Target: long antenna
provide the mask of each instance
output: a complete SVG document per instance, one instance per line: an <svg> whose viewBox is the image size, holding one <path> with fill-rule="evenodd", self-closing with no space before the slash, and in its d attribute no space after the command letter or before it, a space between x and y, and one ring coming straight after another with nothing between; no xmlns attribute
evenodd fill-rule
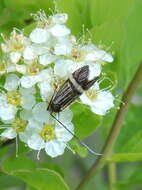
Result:
<svg viewBox="0 0 142 190"><path fill-rule="evenodd" d="M89 152L93 154L98 156L102 155L102 154L95 152L90 148L87 146L89 145L87 145L81 140L80 139L79 137L78 137L69 130L64 124L60 121L51 113L50 115L60 124L71 134L73 135L73 137L77 139L82 146L86 147Z"/></svg>

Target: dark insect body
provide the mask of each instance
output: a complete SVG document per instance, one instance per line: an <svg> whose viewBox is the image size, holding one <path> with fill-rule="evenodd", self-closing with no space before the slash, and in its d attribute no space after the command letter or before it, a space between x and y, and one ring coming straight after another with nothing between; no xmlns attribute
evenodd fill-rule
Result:
<svg viewBox="0 0 142 190"><path fill-rule="evenodd" d="M50 113L51 116L71 134L73 135L73 137L77 139L81 145L82 145L87 148L90 153L97 155L102 155L100 154L95 152L90 148L81 140L74 134L60 121L52 114L54 113L58 113L62 111L68 106L76 100L84 91L89 89L95 83L98 78L99 77L97 77L92 80L88 80L89 74L89 66L84 66L74 72L65 82L60 88L53 96L50 101L47 109Z"/></svg>
<svg viewBox="0 0 142 190"><path fill-rule="evenodd" d="M89 75L89 66L83 66L74 72L65 82L56 93L52 98L47 109L47 110L51 112L51 113L54 112L58 113L62 111L68 106L76 100L83 92L87 90L95 83L98 78L99 77L94 78L94 79L89 81L88 79Z"/></svg>

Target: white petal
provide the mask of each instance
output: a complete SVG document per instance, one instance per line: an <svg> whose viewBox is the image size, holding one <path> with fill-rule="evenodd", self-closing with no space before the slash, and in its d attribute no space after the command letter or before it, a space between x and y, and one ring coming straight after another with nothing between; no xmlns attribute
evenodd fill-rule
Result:
<svg viewBox="0 0 142 190"><path fill-rule="evenodd" d="M63 25L57 24L53 26L50 30L53 36L58 37L65 36L70 34L70 30L65 26Z"/></svg>
<svg viewBox="0 0 142 190"><path fill-rule="evenodd" d="M36 105L33 109L33 115L35 119L36 120L40 122L48 122L49 118L49 112L47 110L47 104L45 102L41 102L37 104Z"/></svg>
<svg viewBox="0 0 142 190"><path fill-rule="evenodd" d="M30 88L36 84L37 82L37 77L35 76L22 76L20 80L21 84L22 87L26 88Z"/></svg>
<svg viewBox="0 0 142 190"><path fill-rule="evenodd" d="M31 137L31 139L30 137L28 141L27 142L28 146L33 149L35 150L39 150L43 148L44 148L45 144L43 139L37 134L33 134Z"/></svg>
<svg viewBox="0 0 142 190"><path fill-rule="evenodd" d="M7 70L8 74L10 72L15 72L16 70L16 66L13 64L8 64L7 66Z"/></svg>
<svg viewBox="0 0 142 190"><path fill-rule="evenodd" d="M54 92L54 90L48 82L49 81L44 81L40 83L39 82L38 86L40 90L40 94L42 98L43 101L45 101L51 98Z"/></svg>
<svg viewBox="0 0 142 190"><path fill-rule="evenodd" d="M72 133L73 135L74 133L74 128L72 123L66 123L68 124L64 123L66 125L67 129L65 129L61 124L60 126L56 124L55 131L56 137L59 141L66 142L70 141L73 137ZM68 128L69 131L67 131Z"/></svg>
<svg viewBox="0 0 142 190"><path fill-rule="evenodd" d="M13 106L11 105L6 105L4 106L0 106L0 118L3 120L10 120L14 119L17 109Z"/></svg>
<svg viewBox="0 0 142 190"><path fill-rule="evenodd" d="M37 43L44 43L48 40L49 36L49 32L48 34L47 30L41 28L37 28L33 30L30 35L30 40L31 38L32 42Z"/></svg>
<svg viewBox="0 0 142 190"><path fill-rule="evenodd" d="M13 74L10 74L6 77L6 81L4 85L4 88L9 91L12 91L17 89L20 81L19 82L19 77L17 75Z"/></svg>
<svg viewBox="0 0 142 190"><path fill-rule="evenodd" d="M64 153L64 150L66 146L65 143L55 140L50 141L46 142L45 149L46 152L49 156L54 157L61 155Z"/></svg>
<svg viewBox="0 0 142 190"><path fill-rule="evenodd" d="M89 75L88 79L91 80L100 75L101 73L101 64L97 64L91 63L89 65Z"/></svg>
<svg viewBox="0 0 142 190"><path fill-rule="evenodd" d="M71 44L67 43L68 44L62 44L64 43L60 44L56 44L55 48L54 49L54 53L57 55L66 55L66 56L70 54L71 54L72 47Z"/></svg>
<svg viewBox="0 0 142 190"><path fill-rule="evenodd" d="M37 78L38 82L46 81L50 82L52 80L53 72L52 68L50 67L49 69L45 69L38 73Z"/></svg>
<svg viewBox="0 0 142 190"><path fill-rule="evenodd" d="M1 132L1 136L6 138L11 139L15 138L17 135L14 129L13 128L10 128L6 129L2 134Z"/></svg>
<svg viewBox="0 0 142 190"><path fill-rule="evenodd" d="M57 57L56 56L49 53L47 53L45 54L40 56L39 58L39 62L40 64L45 66L52 63L56 60Z"/></svg>
<svg viewBox="0 0 142 190"><path fill-rule="evenodd" d="M23 56L25 60L32 60L36 58L37 56L36 52L35 52L31 46L27 46L29 47L26 47L23 53Z"/></svg>
<svg viewBox="0 0 142 190"><path fill-rule="evenodd" d="M114 105L113 100L114 102L114 98L111 93L106 91L101 91L103 92L99 92L96 99L91 106L91 110L95 113L101 115L105 115L109 109L113 107Z"/></svg>
<svg viewBox="0 0 142 190"><path fill-rule="evenodd" d="M7 107L7 98L6 94L0 94L0 106L5 106L6 105Z"/></svg>
<svg viewBox="0 0 142 190"><path fill-rule="evenodd" d="M67 109L65 110L60 113L59 114L59 119L62 123L66 123L71 122L72 118L73 118L73 114L71 110L69 109Z"/></svg>
<svg viewBox="0 0 142 190"><path fill-rule="evenodd" d="M32 128L39 132L42 128L43 127L43 123L37 121L37 119L36 121L34 117L32 117L29 119L28 126L30 128Z"/></svg>
<svg viewBox="0 0 142 190"><path fill-rule="evenodd" d="M59 13L52 16L52 22L56 24L63 24L67 21L68 17L69 16L65 13L61 13L63 14Z"/></svg>
<svg viewBox="0 0 142 190"><path fill-rule="evenodd" d="M36 92L34 87L30 88L20 88L19 90L21 94L21 95L26 96L35 94Z"/></svg>
<svg viewBox="0 0 142 190"><path fill-rule="evenodd" d="M112 62L113 60L113 56L112 58L111 54L109 54L103 50L100 50L98 49L91 52L92 53L87 54L86 59L86 61L95 61L104 60L102 61Z"/></svg>
<svg viewBox="0 0 142 190"><path fill-rule="evenodd" d="M45 43L43 44L39 44L33 43L31 46L31 47L36 54L37 55L41 55L49 52L50 50L50 44L49 46L50 42L48 39L48 43L47 41L45 45Z"/></svg>
<svg viewBox="0 0 142 190"><path fill-rule="evenodd" d="M21 53L17 52L11 52L10 55L10 59L12 63L16 63L20 60L21 56Z"/></svg>
<svg viewBox="0 0 142 190"><path fill-rule="evenodd" d="M65 60L61 59L57 61L56 62L54 68L54 74L57 75L62 78L67 79L72 71L71 70L72 64L73 66L73 61L69 60Z"/></svg>
<svg viewBox="0 0 142 190"><path fill-rule="evenodd" d="M37 132L36 129L37 128L31 128L27 126L24 132L20 132L19 135L20 140L26 143L27 143L29 139L30 139L33 134Z"/></svg>
<svg viewBox="0 0 142 190"><path fill-rule="evenodd" d="M113 58L111 54L105 53L104 57L103 55L103 60L107 62L113 62Z"/></svg>
<svg viewBox="0 0 142 190"><path fill-rule="evenodd" d="M20 113L20 118L24 120L30 120L28 119L32 118L32 111L30 110L22 110Z"/></svg>
<svg viewBox="0 0 142 190"><path fill-rule="evenodd" d="M22 106L23 108L28 110L32 109L32 108L35 104L36 103L35 98L34 96L30 95L26 96L22 96Z"/></svg>
<svg viewBox="0 0 142 190"><path fill-rule="evenodd" d="M81 100L83 104L90 105L92 105L92 101L88 98L89 97L85 95L87 94L83 93L80 97Z"/></svg>
<svg viewBox="0 0 142 190"><path fill-rule="evenodd" d="M17 71L22 74L26 74L26 65L16 65L16 71Z"/></svg>

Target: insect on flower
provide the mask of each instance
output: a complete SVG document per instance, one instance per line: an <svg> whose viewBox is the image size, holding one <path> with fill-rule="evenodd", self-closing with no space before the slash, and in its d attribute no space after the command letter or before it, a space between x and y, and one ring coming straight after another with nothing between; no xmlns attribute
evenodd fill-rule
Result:
<svg viewBox="0 0 142 190"><path fill-rule="evenodd" d="M70 133L79 141L79 143L88 149L88 151L96 155L102 155L100 154L95 152L91 149L82 141L75 135L60 121L53 115L53 112L58 113L62 111L68 106L76 100L83 92L87 90L97 81L98 77L93 78L95 79L90 80L88 79L89 77L89 67L88 65L80 68L74 72L70 76L55 94L56 95L53 95L49 103L49 105L47 109L50 113L53 118L60 124Z"/></svg>

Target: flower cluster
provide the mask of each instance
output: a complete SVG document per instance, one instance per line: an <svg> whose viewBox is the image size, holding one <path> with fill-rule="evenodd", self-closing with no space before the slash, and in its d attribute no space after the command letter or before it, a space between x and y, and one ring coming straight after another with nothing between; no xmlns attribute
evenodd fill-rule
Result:
<svg viewBox="0 0 142 190"><path fill-rule="evenodd" d="M74 128L72 121L73 115L70 109L68 108L63 111L58 115L58 119L72 132L70 133L65 129L56 121L52 118L50 114L47 110L48 105L53 95L75 70L85 65L89 65L89 80L100 75L102 70L102 65L106 62L112 62L113 60L112 55L99 48L90 42L82 44L71 34L71 31L65 24L68 18L68 14L60 14L58 13L48 17L41 11L34 15L37 25L31 32L29 36L25 36L23 32L16 29L15 28L8 39L3 36L3 42L1 45L0 72L1 77L0 86L0 118L2 126L1 129L3 130L0 135L2 139L12 139L18 136L20 140L27 144L31 149L38 150L45 149L46 153L52 157L55 157L62 154L67 146L69 148L68 142L73 138ZM80 102L89 106L94 113L101 115L105 115L109 109L113 107L114 98L110 91L101 90L99 86L99 82L96 82L94 86L80 96Z"/></svg>

